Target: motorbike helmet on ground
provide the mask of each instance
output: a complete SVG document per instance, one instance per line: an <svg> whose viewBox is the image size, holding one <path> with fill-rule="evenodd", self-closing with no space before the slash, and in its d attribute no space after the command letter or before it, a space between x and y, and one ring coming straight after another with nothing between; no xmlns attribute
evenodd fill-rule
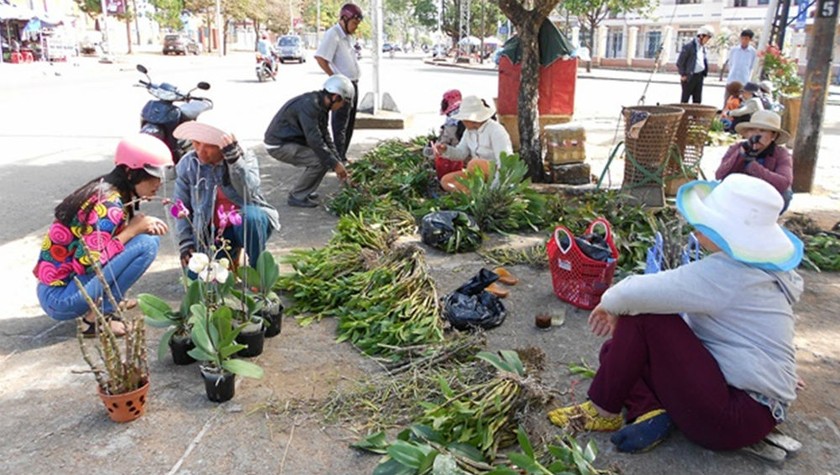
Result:
<svg viewBox="0 0 840 475"><path fill-rule="evenodd" d="M351 101L354 96L354 87L351 81L345 76L341 74L334 74L328 78L324 84L324 90L330 93L339 95L346 101Z"/></svg>
<svg viewBox="0 0 840 475"><path fill-rule="evenodd" d="M362 10L358 5L351 3L347 3L342 6L339 14L339 18L347 21L355 19L362 21L364 17Z"/></svg>
<svg viewBox="0 0 840 475"><path fill-rule="evenodd" d="M122 165L134 170L142 169L152 176L159 178L164 178L168 169L174 165L171 152L164 142L151 135L145 134L136 134L123 138L118 144L114 159L115 165Z"/></svg>

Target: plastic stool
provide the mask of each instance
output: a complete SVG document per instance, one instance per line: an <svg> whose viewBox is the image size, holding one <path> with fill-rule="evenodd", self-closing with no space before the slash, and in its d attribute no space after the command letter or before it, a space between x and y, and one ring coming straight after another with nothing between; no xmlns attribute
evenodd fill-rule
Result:
<svg viewBox="0 0 840 475"><path fill-rule="evenodd" d="M12 52L10 55L10 62L13 64L18 64L23 61L23 58L20 52Z"/></svg>
<svg viewBox="0 0 840 475"><path fill-rule="evenodd" d="M34 56L32 52L22 52L23 56L23 61L27 63L32 63L34 60Z"/></svg>

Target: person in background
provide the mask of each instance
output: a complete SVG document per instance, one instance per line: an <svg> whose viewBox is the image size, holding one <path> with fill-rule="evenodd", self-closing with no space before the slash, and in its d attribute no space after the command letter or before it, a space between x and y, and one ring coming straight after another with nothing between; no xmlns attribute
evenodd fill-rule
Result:
<svg viewBox="0 0 840 475"><path fill-rule="evenodd" d="M742 104L742 100L741 93L743 89L743 85L739 81L735 81L726 85L727 93L728 97L724 108L721 112L720 119L722 121L725 130L733 130L732 122L733 118L729 114L730 111L740 108Z"/></svg>
<svg viewBox="0 0 840 475"><path fill-rule="evenodd" d="M745 29L740 33L740 44L730 49L727 62L729 69L729 73L726 80L727 86L736 81L744 85L749 82L756 62L757 54L756 49L750 44L754 36L753 30ZM731 94L727 87L724 101L727 101Z"/></svg>
<svg viewBox="0 0 840 475"><path fill-rule="evenodd" d="M219 127L221 120L217 111L207 111L196 121L187 121L178 126L173 133L176 138L191 141L194 149L180 159L177 165L177 177L174 198L188 213L190 219L179 219L175 222L182 267L186 268L190 258L195 251L210 255L214 246L223 238L231 247L225 252L235 266L239 266L240 250L244 250L250 266L256 265L257 260L273 230L280 230L278 211L268 203L261 192L259 165L254 154L243 150L232 133Z"/></svg>
<svg viewBox="0 0 840 475"><path fill-rule="evenodd" d="M687 43L683 46L676 62L680 76L682 91L680 103L687 103L690 97L693 103L698 104L702 102L702 96L703 82L708 73L707 51L705 46L713 35L713 31L709 26L704 26L699 28L695 39Z"/></svg>
<svg viewBox="0 0 840 475"><path fill-rule="evenodd" d="M580 430L616 431L610 438L619 451L633 453L648 451L664 440L675 425L689 440L709 450L731 451L757 443L787 418L790 405L796 397L797 380L794 342L795 318L793 307L803 292L803 281L795 271L803 256L803 242L776 223L783 200L769 183L748 175L734 174L720 182L694 181L680 187L676 200L678 212L694 227L694 234L707 253L702 259L659 273L631 276L606 291L597 307L589 315L589 327L595 335L612 337L601 346L599 367L589 389L587 402L553 410L548 415L552 423L566 428L572 423Z"/></svg>
<svg viewBox="0 0 840 475"><path fill-rule="evenodd" d="M316 191L328 170L334 170L340 181L344 182L348 180L348 173L342 162L341 157L332 140L327 126L328 114L337 110L353 100L355 89L351 81L343 75L337 74L327 79L322 90L309 92L290 99L274 116L264 135L264 145L269 155L278 160L305 169L290 192L287 201L289 206L310 208L318 206Z"/></svg>
<svg viewBox="0 0 840 475"><path fill-rule="evenodd" d="M94 273L93 266L100 266L107 286L118 304L128 309L137 304L131 299L123 299L127 291L145 272L157 256L160 236L169 231L165 221L139 212L140 202L155 196L165 175L165 169L173 165L171 152L163 142L151 135L139 134L122 139L118 144L114 158L115 166L110 172L90 181L63 199L54 212L55 220L49 228L42 244L40 256L33 272L38 281L37 293L40 304L48 316L57 320L69 320L82 317L84 337L94 336L96 332L96 314L91 308L73 279L78 279L110 323L111 329L116 336L123 336L127 329L114 313L116 311L101 282Z"/></svg>
<svg viewBox="0 0 840 475"><path fill-rule="evenodd" d="M764 80L759 83L761 101L765 110L770 110L779 113L785 108L774 98L774 86L772 82L768 80Z"/></svg>
<svg viewBox="0 0 840 475"><path fill-rule="evenodd" d="M490 164L492 163L496 172L493 180L496 184L499 169L501 165L500 157L502 153L513 154L511 141L508 133L500 123L492 119L495 114L495 109L477 96L467 96L462 100L459 111L451 117L464 123L466 130L458 145L453 147L443 143L434 144L434 150L436 154L446 159L462 161L466 161L466 170L454 171L445 175L441 179L441 187L446 191L454 191L467 192L467 188L458 180L474 169L479 167L489 179L490 173Z"/></svg>
<svg viewBox="0 0 840 475"><path fill-rule="evenodd" d="M275 62L275 58L276 52L272 43L268 40L268 36L266 33L262 33L257 45L257 50L263 58L267 60L270 66L272 72L276 74L277 68L277 63Z"/></svg>
<svg viewBox="0 0 840 475"><path fill-rule="evenodd" d="M781 117L774 112L761 110L753 114L749 122L738 124L735 130L745 138L743 142L730 146L715 173L715 178L720 181L733 174L747 174L766 181L776 189L783 200L782 214L788 207L792 198L793 165L791 155L783 145L789 140L790 134L781 128Z"/></svg>
<svg viewBox="0 0 840 475"><path fill-rule="evenodd" d="M357 5L350 3L345 3L340 10L338 23L325 32L318 49L315 54L315 58L320 68L330 77L339 74L348 78L352 82L353 92L351 98L340 107L332 112L332 136L335 147L342 162L347 162L346 152L349 148L354 129L358 98L358 83L360 76L360 69L354 47L355 41L352 36L356 31L364 16L361 8Z"/></svg>
<svg viewBox="0 0 840 475"><path fill-rule="evenodd" d="M446 116L445 122L440 129L439 135L435 142L430 142L424 149L424 156L430 158L434 158L436 173L439 180L445 175L450 172L462 169L465 164L461 161L449 160L435 154L434 150L435 144L441 143L450 146L456 146L460 141L463 136L465 129L464 123L452 117L458 113L462 98L460 91L455 89L444 92L440 107L440 114Z"/></svg>
<svg viewBox="0 0 840 475"><path fill-rule="evenodd" d="M738 124L750 121L751 116L756 112L760 110L764 110L759 91L759 86L755 83L749 82L744 87L741 93L742 97L742 102L741 106L734 110L730 110L727 116L731 121L729 131L734 131Z"/></svg>

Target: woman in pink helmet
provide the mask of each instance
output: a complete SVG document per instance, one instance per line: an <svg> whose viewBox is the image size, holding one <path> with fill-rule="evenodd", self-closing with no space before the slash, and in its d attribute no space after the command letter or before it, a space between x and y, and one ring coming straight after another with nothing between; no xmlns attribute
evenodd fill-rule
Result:
<svg viewBox="0 0 840 475"><path fill-rule="evenodd" d="M157 255L160 236L169 231L166 222L138 212L140 202L155 195L167 168L173 165L171 153L163 142L149 135L138 134L121 140L115 153L115 167L108 173L92 180L69 195L54 209L55 220L49 228L42 245L38 262L33 272L38 280L37 292L40 303L47 315L56 320L84 319L84 336L93 336L95 332L95 316L74 281L77 277L91 298L100 305L103 313L110 316L115 310L93 270L94 263L100 266L114 298L122 305L132 305L123 301L125 293L148 268ZM125 335L125 324L111 317L111 330L118 336Z"/></svg>

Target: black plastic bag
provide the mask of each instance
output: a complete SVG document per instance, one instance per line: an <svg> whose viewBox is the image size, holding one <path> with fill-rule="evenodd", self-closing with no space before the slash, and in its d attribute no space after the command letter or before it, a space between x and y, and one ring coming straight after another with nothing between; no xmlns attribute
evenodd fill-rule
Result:
<svg viewBox="0 0 840 475"><path fill-rule="evenodd" d="M480 246L483 238L480 229L474 219L462 211L439 211L427 214L422 219L419 228L422 242L430 246L444 251L448 253L465 252L473 251Z"/></svg>
<svg viewBox="0 0 840 475"><path fill-rule="evenodd" d="M448 320L453 327L459 330L467 330L477 328L489 329L498 326L504 321L506 314L505 308L499 297L484 290L488 286L499 279L498 275L486 269L482 269L479 273L467 282L446 296L443 303L443 317Z"/></svg>
<svg viewBox="0 0 840 475"><path fill-rule="evenodd" d="M580 250L591 259L599 261L608 262L612 259L612 251L604 237L596 233L589 233L582 236L575 237L575 241ZM560 238L560 246L565 249L569 244L567 236L564 233Z"/></svg>

